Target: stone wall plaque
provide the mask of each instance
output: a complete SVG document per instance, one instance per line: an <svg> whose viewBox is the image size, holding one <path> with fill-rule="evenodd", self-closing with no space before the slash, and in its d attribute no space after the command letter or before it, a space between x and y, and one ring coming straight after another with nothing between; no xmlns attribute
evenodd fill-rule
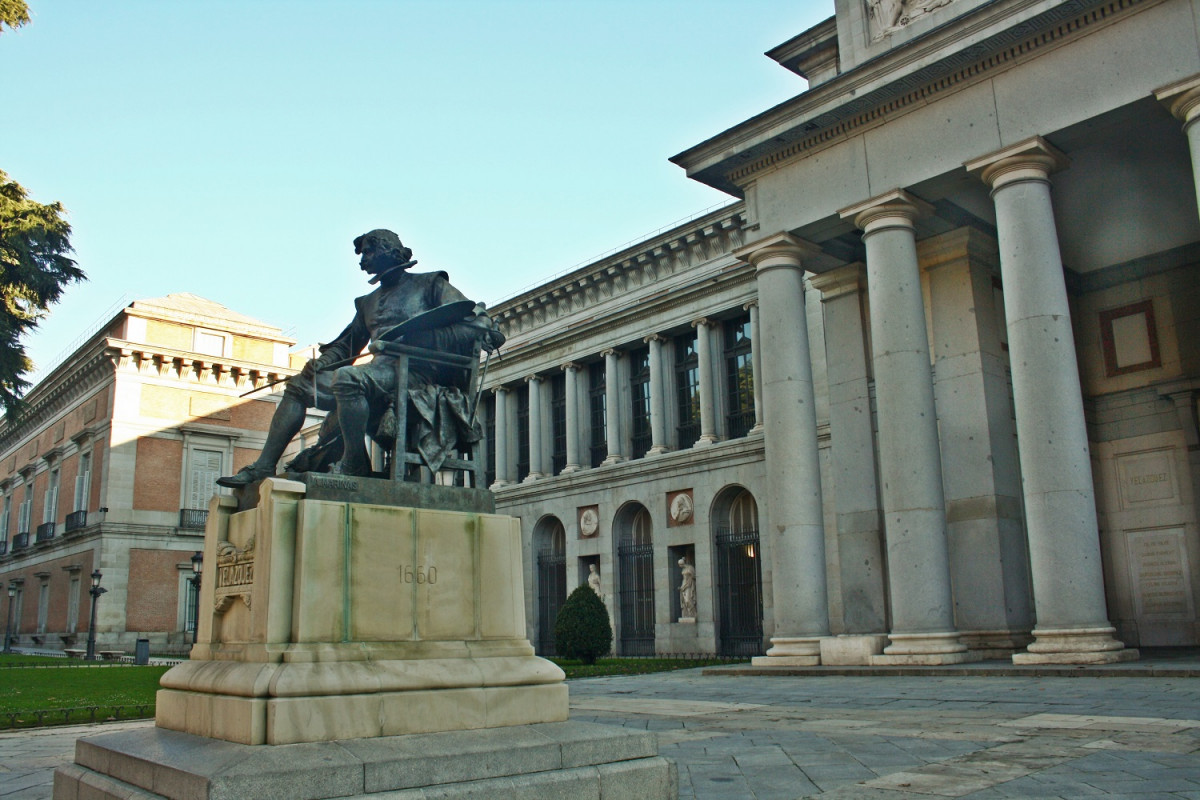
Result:
<svg viewBox="0 0 1200 800"><path fill-rule="evenodd" d="M1122 506L1127 507L1151 504L1157 505L1176 500L1175 448L1167 448L1158 450L1116 456L1118 479Z"/></svg>
<svg viewBox="0 0 1200 800"><path fill-rule="evenodd" d="M1135 615L1139 618L1160 618L1191 619L1194 609L1183 527L1128 531L1127 538L1132 593L1135 601Z"/></svg>

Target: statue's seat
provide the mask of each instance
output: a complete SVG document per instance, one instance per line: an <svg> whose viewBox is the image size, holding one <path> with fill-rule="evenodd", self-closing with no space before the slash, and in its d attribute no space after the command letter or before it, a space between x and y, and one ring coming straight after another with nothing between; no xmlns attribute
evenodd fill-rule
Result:
<svg viewBox="0 0 1200 800"><path fill-rule="evenodd" d="M441 371L451 370L459 373L462 382L455 382L463 389L468 405L468 419L473 422L477 412L481 345L477 342L467 355L451 353L397 342L375 341L371 348L378 354L395 358L396 378L396 394L394 399L395 429L397 433L390 444L389 474L392 480L405 480L410 468L420 471L422 482L433 482L436 476L427 466L421 453L409 451L407 434L410 408L408 400L409 374L413 361L431 365ZM467 485L485 489L481 442L479 440L458 447L458 454L445 458L439 469L462 472Z"/></svg>

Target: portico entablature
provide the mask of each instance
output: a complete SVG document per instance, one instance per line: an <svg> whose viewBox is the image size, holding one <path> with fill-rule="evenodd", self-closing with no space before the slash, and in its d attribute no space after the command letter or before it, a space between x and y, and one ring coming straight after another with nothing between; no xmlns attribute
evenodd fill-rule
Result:
<svg viewBox="0 0 1200 800"><path fill-rule="evenodd" d="M1185 3L1175 4L1164 15L1178 15L1176 23L1147 19L1142 37L1130 35L1137 24L1129 20L1111 44L1092 39L1087 46L1104 49L1107 58L1105 74L1077 74L1074 78L1099 82L1094 91L1083 85L1073 86L1074 102L1050 104L1034 98L1041 91L1061 93L1059 82L1024 76L1000 87L990 83L1002 73L1022 67L1047 52L1100 32L1118 20L1166 4L1159 0L1083 0L1076 2L1012 0L985 4L901 48L885 53L670 159L686 170L690 177L739 197L755 177L896 121L902 115L927 108L944 98L963 104L955 95L970 87L985 83L970 118L958 107L950 120L943 115L940 123L969 125L971 136L976 142L990 124L998 147L1027 136L1029 130L1052 130L1141 99L1149 89L1200 68L1200 56L1195 47L1194 24ZM952 154L945 160L930 154L928 173L904 183L908 185L954 167ZM1128 80L1114 83L1110 78L1116 68L1110 51L1129 61ZM946 128L939 142L961 139L958 132ZM1063 119L1063 113L1079 110L1078 119ZM867 188L866 197L878 193L882 186ZM1153 49L1141 44L1142 39L1156 41ZM767 229L769 221L751 218Z"/></svg>

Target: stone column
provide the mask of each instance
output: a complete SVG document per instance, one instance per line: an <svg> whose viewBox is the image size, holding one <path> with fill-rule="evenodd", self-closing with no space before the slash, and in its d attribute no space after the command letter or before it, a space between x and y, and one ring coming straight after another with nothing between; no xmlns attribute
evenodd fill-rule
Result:
<svg viewBox="0 0 1200 800"><path fill-rule="evenodd" d="M751 328L752 361L753 381L753 397L755 417L755 423L748 435L763 434L763 407L761 386L762 364L762 351L758 304L756 300L745 304L743 308L749 312Z"/></svg>
<svg viewBox="0 0 1200 800"><path fill-rule="evenodd" d="M816 247L786 233L779 233L734 251L736 256L755 266L764 335L763 348L772 355L764 361L763 381L767 492L766 503L770 534L774 631L767 655L753 660L760 665L819 665L821 639L829 635L822 498L815 406L806 319L802 260L818 252Z"/></svg>
<svg viewBox="0 0 1200 800"><path fill-rule="evenodd" d="M697 447L708 446L718 441L715 413L715 387L712 362L711 332L715 323L705 318L693 320L692 325L697 330L698 379L699 383L701 422L701 436L693 446Z"/></svg>
<svg viewBox="0 0 1200 800"><path fill-rule="evenodd" d="M494 389L495 399L494 410L495 416L494 425L495 447L495 471L496 479L491 488L496 489L513 483L508 445L508 399L510 392L508 388L501 386Z"/></svg>
<svg viewBox="0 0 1200 800"><path fill-rule="evenodd" d="M966 227L924 239L918 247L919 258L927 277L936 379L934 388L943 463L949 550L957 627L968 648L986 658L1008 658L1029 643L1033 619L1012 406L993 280L997 265L995 240L973 228Z"/></svg>
<svg viewBox="0 0 1200 800"><path fill-rule="evenodd" d="M565 396L566 463L561 473L570 473L581 470L581 465L579 452L580 432L578 406L578 374L580 367L575 363L569 363L562 366L564 374Z"/></svg>
<svg viewBox="0 0 1200 800"><path fill-rule="evenodd" d="M929 206L900 189L839 212L863 230L870 297L870 320L878 412L879 454L892 612L891 644L873 662L896 664L953 664L972 659L954 627L941 466L926 321L915 242L914 219Z"/></svg>
<svg viewBox="0 0 1200 800"><path fill-rule="evenodd" d="M1091 462L1070 313L1050 193L1049 173L1068 164L1066 156L1037 136L964 165L990 186L995 208L1006 314L1020 462L1037 623L1027 652L1013 655L1014 663L1103 663L1135 659L1137 651L1124 649L1107 617Z"/></svg>
<svg viewBox="0 0 1200 800"><path fill-rule="evenodd" d="M625 460L621 453L620 409L619 354L615 349L609 348L601 352L605 360L605 411L607 454L601 465L616 464Z"/></svg>
<svg viewBox="0 0 1200 800"><path fill-rule="evenodd" d="M546 477L543 467L542 438L541 392L542 380L541 376L533 375L526 378L528 397L528 414L529 458L530 470L523 482L532 482Z"/></svg>
<svg viewBox="0 0 1200 800"><path fill-rule="evenodd" d="M1188 139L1197 194L1200 198L1200 125L1193 124L1200 118L1200 74L1155 91L1156 97L1166 105L1173 115L1182 121L1184 131Z"/></svg>
<svg viewBox="0 0 1200 800"><path fill-rule="evenodd" d="M662 352L664 337L659 334L651 334L643 339L649 346L651 426L652 444L646 455L657 455L668 452L665 434L665 383L663 379Z"/></svg>
<svg viewBox="0 0 1200 800"><path fill-rule="evenodd" d="M829 388L830 454L843 606L843 624L847 634L884 634L887 630L887 594L875 460L875 439L869 387L869 359L863 324L863 303L866 286L865 266L858 262L810 278L811 287L819 291L823 302ZM885 636L867 643L873 653L878 655L885 643Z"/></svg>

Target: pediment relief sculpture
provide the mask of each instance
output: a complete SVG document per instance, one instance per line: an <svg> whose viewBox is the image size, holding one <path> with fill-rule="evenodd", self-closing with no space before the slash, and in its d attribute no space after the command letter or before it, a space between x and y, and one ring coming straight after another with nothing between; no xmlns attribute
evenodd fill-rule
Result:
<svg viewBox="0 0 1200 800"><path fill-rule="evenodd" d="M933 11L950 4L954 0L867 0L870 23L871 40L876 41L885 37L891 33L908 25L915 20Z"/></svg>

